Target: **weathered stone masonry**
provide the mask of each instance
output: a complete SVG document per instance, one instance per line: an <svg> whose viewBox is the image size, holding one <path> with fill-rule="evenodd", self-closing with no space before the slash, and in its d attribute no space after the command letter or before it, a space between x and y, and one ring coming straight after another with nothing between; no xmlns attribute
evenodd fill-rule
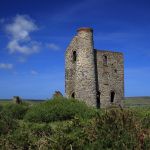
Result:
<svg viewBox="0 0 150 150"><path fill-rule="evenodd" d="M114 52L94 49L93 36L93 30L90 28L82 28L78 29L77 34L73 39L67 49L66 53L65 66L66 64L65 71L65 88L66 96L75 98L86 102L88 105L96 107L107 107L113 104L118 105L122 105L122 101L124 97L124 73L123 54L118 52Z"/></svg>

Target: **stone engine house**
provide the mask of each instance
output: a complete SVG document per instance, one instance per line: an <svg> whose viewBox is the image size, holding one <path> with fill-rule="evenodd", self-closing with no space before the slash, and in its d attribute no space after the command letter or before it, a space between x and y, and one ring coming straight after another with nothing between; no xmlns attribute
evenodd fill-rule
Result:
<svg viewBox="0 0 150 150"><path fill-rule="evenodd" d="M119 52L115 52L104 50L98 50L94 48L93 35L93 30L90 28L81 28L77 30L77 35L75 35L71 42L66 51L65 68L65 89L66 97L70 97L78 99L82 101L85 101L88 105L93 106L98 108L103 107L108 107L112 105L122 105L122 101L124 97L124 63L123 54Z"/></svg>

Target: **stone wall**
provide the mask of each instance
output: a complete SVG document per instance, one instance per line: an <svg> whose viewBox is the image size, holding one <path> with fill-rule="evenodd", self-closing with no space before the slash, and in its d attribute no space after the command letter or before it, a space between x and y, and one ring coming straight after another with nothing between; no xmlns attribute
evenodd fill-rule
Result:
<svg viewBox="0 0 150 150"><path fill-rule="evenodd" d="M96 106L96 84L95 71L94 52L93 37L93 33L92 29L88 28L87 29L83 28L82 28L80 29L79 29L77 34L78 40L78 47L76 65L76 72L75 91L75 97L78 99L84 100L87 104L92 106Z"/></svg>
<svg viewBox="0 0 150 150"><path fill-rule="evenodd" d="M73 52L78 50L77 47L77 36L75 36L68 47L66 52L65 67L65 89L66 97L68 97L68 98L72 96L72 95L75 91L75 79L76 65L73 61Z"/></svg>
<svg viewBox="0 0 150 150"><path fill-rule="evenodd" d="M66 96L69 97L73 97L80 100L85 101L88 105L96 107L107 107L113 104L118 105L122 105L122 101L124 97L124 73L123 54L118 52L105 51L101 50L99 51L94 49L93 38L93 30L90 28L80 28L77 32L77 34L73 39L68 47L66 52L65 67L65 88ZM113 101L112 99L113 96Z"/></svg>
<svg viewBox="0 0 150 150"><path fill-rule="evenodd" d="M122 101L124 97L124 67L123 58L123 54L118 52L104 51L102 50L98 51L97 49L96 53L97 63L97 67L98 77L97 82L98 80L98 89L100 93L100 101L101 107L106 107L112 105L110 104L122 105ZM113 102L111 102L111 92L113 92L115 93ZM105 57L107 58L106 63L105 61Z"/></svg>

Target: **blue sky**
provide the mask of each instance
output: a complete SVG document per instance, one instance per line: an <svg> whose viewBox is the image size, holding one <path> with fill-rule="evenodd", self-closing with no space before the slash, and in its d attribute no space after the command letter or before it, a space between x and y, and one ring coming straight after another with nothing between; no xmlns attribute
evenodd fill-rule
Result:
<svg viewBox="0 0 150 150"><path fill-rule="evenodd" d="M77 28L82 27L92 27L94 30L94 38L95 48L100 49L113 50L123 52L125 59L125 96L150 96L150 40L150 1L146 0L67 0L12 0L14 1L6 0L0 0L0 98L10 98L15 95L18 95L24 98L31 98L40 99L51 97L55 90L59 90L64 94L64 63L65 51L72 38L76 33Z"/></svg>

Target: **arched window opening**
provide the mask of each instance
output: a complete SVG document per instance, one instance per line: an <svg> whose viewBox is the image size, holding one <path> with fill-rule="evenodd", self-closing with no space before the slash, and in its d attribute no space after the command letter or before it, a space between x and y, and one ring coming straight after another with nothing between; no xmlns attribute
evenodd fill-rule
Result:
<svg viewBox="0 0 150 150"><path fill-rule="evenodd" d="M110 94L111 98L110 100L112 104L114 101L115 96L115 92L113 91L111 91L111 96Z"/></svg>
<svg viewBox="0 0 150 150"><path fill-rule="evenodd" d="M75 50L74 52L73 50L73 62L76 62L76 56L77 58L76 54L77 55Z"/></svg>
<svg viewBox="0 0 150 150"><path fill-rule="evenodd" d="M98 91L96 96L98 97L96 97L97 101L97 108L100 108L100 97L101 93Z"/></svg>
<svg viewBox="0 0 150 150"><path fill-rule="evenodd" d="M73 92L71 96L73 98L75 98L75 92Z"/></svg>
<svg viewBox="0 0 150 150"><path fill-rule="evenodd" d="M105 54L103 57L103 64L106 65L107 65L107 56Z"/></svg>

